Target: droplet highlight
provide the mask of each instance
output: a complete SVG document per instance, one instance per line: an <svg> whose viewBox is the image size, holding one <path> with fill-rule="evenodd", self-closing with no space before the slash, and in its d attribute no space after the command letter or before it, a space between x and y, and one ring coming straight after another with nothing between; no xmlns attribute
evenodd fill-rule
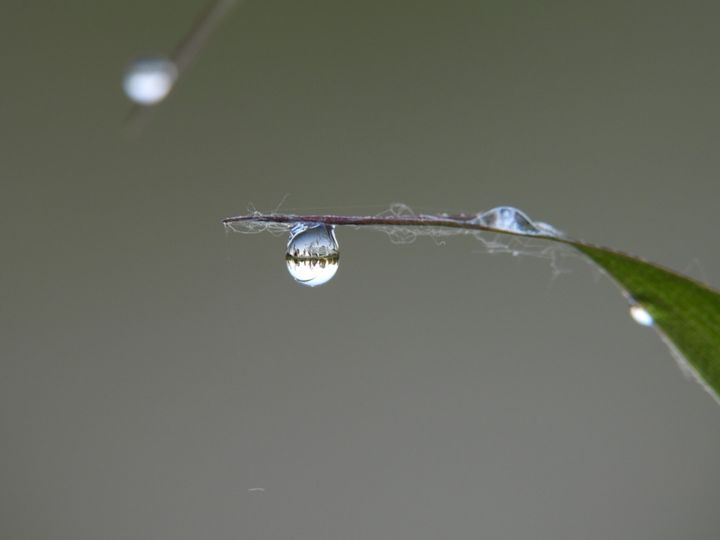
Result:
<svg viewBox="0 0 720 540"><path fill-rule="evenodd" d="M633 319L639 324L643 326L649 327L654 324L654 319L647 310L638 304L635 304L630 307L630 314Z"/></svg>
<svg viewBox="0 0 720 540"><path fill-rule="evenodd" d="M137 60L129 66L125 73L123 81L123 88L129 99L138 104L146 106L154 105L165 99L172 89L178 75L177 67L171 60L164 58L145 58Z"/></svg>
<svg viewBox="0 0 720 540"><path fill-rule="evenodd" d="M543 232L532 221L525 213L515 208L507 206L501 206L483 213L478 216L478 221L485 225L499 230L524 234L539 234Z"/></svg>
<svg viewBox="0 0 720 540"><path fill-rule="evenodd" d="M311 225L305 224L298 224L291 230L286 253L286 262L289 273L297 283L310 287L322 285L331 280L337 272L339 264L339 246L335 234L334 227L322 224Z"/></svg>

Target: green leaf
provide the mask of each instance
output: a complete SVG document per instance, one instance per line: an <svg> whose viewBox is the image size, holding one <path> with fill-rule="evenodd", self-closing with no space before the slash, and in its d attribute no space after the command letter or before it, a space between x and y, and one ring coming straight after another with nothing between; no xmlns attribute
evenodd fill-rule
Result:
<svg viewBox="0 0 720 540"><path fill-rule="evenodd" d="M656 326L692 369L693 373L717 399L720 394L720 293L703 284L657 265L617 251L570 240L567 241L605 270L627 293L653 317Z"/></svg>

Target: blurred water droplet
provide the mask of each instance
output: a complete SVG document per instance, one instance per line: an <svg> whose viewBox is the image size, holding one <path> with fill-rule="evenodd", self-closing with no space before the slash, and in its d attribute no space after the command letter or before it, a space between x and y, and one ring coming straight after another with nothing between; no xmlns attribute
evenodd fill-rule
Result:
<svg viewBox="0 0 720 540"><path fill-rule="evenodd" d="M159 103L168 95L172 88L178 75L177 67L171 60L163 58L144 58L136 61L129 66L125 73L123 81L123 87L128 98L138 104L147 106Z"/></svg>
<svg viewBox="0 0 720 540"><path fill-rule="evenodd" d="M530 219L526 214L516 208L505 206L501 206L485 212L478 216L478 221L486 226L505 231L527 234L539 234L542 232Z"/></svg>
<svg viewBox="0 0 720 540"><path fill-rule="evenodd" d="M287 247L286 258L287 267L290 274L297 283L310 287L314 287L328 282L337 272L339 261L339 248L333 227L322 224L317 225L297 224L291 231Z"/></svg>
<svg viewBox="0 0 720 540"><path fill-rule="evenodd" d="M633 319L639 324L643 326L652 326L654 323L654 319L647 310L638 304L635 304L630 307L630 314Z"/></svg>

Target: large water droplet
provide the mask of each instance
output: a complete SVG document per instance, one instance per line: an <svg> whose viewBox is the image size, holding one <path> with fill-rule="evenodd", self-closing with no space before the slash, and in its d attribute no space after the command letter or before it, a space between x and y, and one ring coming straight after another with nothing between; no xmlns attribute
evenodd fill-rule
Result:
<svg viewBox="0 0 720 540"><path fill-rule="evenodd" d="M630 314L633 319L640 325L648 327L654 325L654 319L650 314L645 308L638 304L635 304L630 307Z"/></svg>
<svg viewBox="0 0 720 540"><path fill-rule="evenodd" d="M128 67L124 75L123 86L126 95L133 101L138 104L147 106L156 104L163 100L170 92L178 75L177 67L171 60L164 58L144 58L136 61Z"/></svg>
<svg viewBox="0 0 720 540"><path fill-rule="evenodd" d="M288 271L295 281L305 286L314 287L328 282L337 272L339 261L339 246L335 236L334 227L322 224L315 225L297 224L291 231L287 247L286 260Z"/></svg>
<svg viewBox="0 0 720 540"><path fill-rule="evenodd" d="M479 222L487 226L500 230L525 234L538 234L542 232L530 219L526 214L516 208L505 206L501 206L485 212L478 216Z"/></svg>

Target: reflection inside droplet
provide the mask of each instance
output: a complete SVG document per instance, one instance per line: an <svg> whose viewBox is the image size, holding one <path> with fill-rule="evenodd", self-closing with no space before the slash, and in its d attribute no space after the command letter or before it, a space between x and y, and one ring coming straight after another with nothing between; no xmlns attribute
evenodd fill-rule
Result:
<svg viewBox="0 0 720 540"><path fill-rule="evenodd" d="M123 86L126 95L133 101L141 105L153 105L159 103L169 94L178 75L177 67L171 60L163 58L145 58L136 61L128 67L124 75Z"/></svg>
<svg viewBox="0 0 720 540"><path fill-rule="evenodd" d="M633 319L639 324L643 326L652 326L654 323L654 319L647 310L638 304L635 304L630 307L630 314Z"/></svg>
<svg viewBox="0 0 720 540"><path fill-rule="evenodd" d="M515 208L506 206L502 206L490 210L479 215L478 220L486 226L505 231L527 234L537 234L542 232L530 219L525 213Z"/></svg>
<svg viewBox="0 0 720 540"><path fill-rule="evenodd" d="M303 224L297 224L291 231L287 247L286 260L288 271L295 281L305 286L314 287L326 283L335 276L339 263L339 248L333 227L322 224L313 225Z"/></svg>

